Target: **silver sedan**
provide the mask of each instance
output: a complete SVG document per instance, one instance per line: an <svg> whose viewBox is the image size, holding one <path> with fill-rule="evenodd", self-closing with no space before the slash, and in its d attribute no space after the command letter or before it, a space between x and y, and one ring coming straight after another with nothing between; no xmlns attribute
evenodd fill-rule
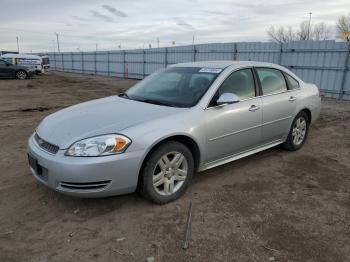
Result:
<svg viewBox="0 0 350 262"><path fill-rule="evenodd" d="M299 150L305 143L310 125L318 118L320 111L320 97L318 88L314 84L306 83L286 68L271 63L229 61L179 63L154 73L131 88L125 93L72 106L48 116L39 125L28 141L28 157L31 172L37 180L53 189L66 194L83 197L101 197L138 191L145 197L157 203L165 203L179 198L186 190L194 173L209 169L281 144L288 150Z"/></svg>

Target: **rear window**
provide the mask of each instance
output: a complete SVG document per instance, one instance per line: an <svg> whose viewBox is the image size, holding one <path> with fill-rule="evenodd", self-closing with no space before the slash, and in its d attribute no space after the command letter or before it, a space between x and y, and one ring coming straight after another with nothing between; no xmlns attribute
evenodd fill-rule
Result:
<svg viewBox="0 0 350 262"><path fill-rule="evenodd" d="M296 79L289 75L290 74L285 73L286 78L288 83L288 86L290 90L296 89L300 87L299 83Z"/></svg>
<svg viewBox="0 0 350 262"><path fill-rule="evenodd" d="M263 95L265 95L282 92L287 91L287 87L285 79L281 71L277 70L278 69L266 68L257 68L257 72L261 85L263 93Z"/></svg>

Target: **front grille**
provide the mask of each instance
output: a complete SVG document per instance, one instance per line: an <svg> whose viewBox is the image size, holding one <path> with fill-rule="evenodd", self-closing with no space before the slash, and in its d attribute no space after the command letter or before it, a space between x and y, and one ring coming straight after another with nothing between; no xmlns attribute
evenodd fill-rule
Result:
<svg viewBox="0 0 350 262"><path fill-rule="evenodd" d="M102 189L106 187L110 184L111 181L109 180L107 181L102 181L83 183L65 182L64 181L60 182L60 187L67 190L72 191L83 191L98 190Z"/></svg>
<svg viewBox="0 0 350 262"><path fill-rule="evenodd" d="M44 150L52 154L56 154L58 152L59 148L57 145L54 145L46 141L39 137L37 133L36 133L34 137L37 144Z"/></svg>

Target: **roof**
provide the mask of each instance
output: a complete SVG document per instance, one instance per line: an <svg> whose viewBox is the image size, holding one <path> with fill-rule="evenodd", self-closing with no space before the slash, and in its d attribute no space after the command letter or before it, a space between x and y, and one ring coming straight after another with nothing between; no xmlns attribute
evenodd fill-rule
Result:
<svg viewBox="0 0 350 262"><path fill-rule="evenodd" d="M262 66L273 67L277 67L279 66L271 63L262 62L250 61L230 61L224 60L222 61L203 61L193 62L181 63L175 64L170 66L175 67L199 67L214 68L218 68L223 69L229 66L230 66L234 65L238 67L253 66Z"/></svg>
<svg viewBox="0 0 350 262"><path fill-rule="evenodd" d="M40 59L41 57L37 55L20 54L13 54L8 53L3 55L2 56L2 57L9 58L27 58Z"/></svg>

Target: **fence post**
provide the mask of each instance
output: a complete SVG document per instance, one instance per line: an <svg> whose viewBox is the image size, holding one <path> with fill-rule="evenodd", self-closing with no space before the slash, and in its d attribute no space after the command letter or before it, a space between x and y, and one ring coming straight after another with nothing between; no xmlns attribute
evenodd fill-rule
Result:
<svg viewBox="0 0 350 262"><path fill-rule="evenodd" d="M145 78L145 69L146 61L145 50L143 49L142 48L143 54L142 63L143 61L142 66L142 78Z"/></svg>
<svg viewBox="0 0 350 262"><path fill-rule="evenodd" d="M237 43L233 43L233 59L234 61L237 60Z"/></svg>
<svg viewBox="0 0 350 262"><path fill-rule="evenodd" d="M61 58L62 66L62 70L64 73L64 61L63 57L64 59L63 53L61 53Z"/></svg>
<svg viewBox="0 0 350 262"><path fill-rule="evenodd" d="M165 47L165 69L167 67L168 63L168 49L169 48Z"/></svg>
<svg viewBox="0 0 350 262"><path fill-rule="evenodd" d="M338 96L338 99L342 99L343 97L344 90L346 81L347 69L350 53L350 42L347 42L347 49L345 61L343 70L341 84Z"/></svg>
<svg viewBox="0 0 350 262"><path fill-rule="evenodd" d="M194 51L193 58L194 63L196 60L196 54L197 52L196 47L197 46L193 45L193 53Z"/></svg>
<svg viewBox="0 0 350 262"><path fill-rule="evenodd" d="M110 53L111 52L107 51L107 72L108 70L107 75L110 76Z"/></svg>
<svg viewBox="0 0 350 262"><path fill-rule="evenodd" d="M81 55L82 71L83 74L84 72L84 52L82 52Z"/></svg>
<svg viewBox="0 0 350 262"><path fill-rule="evenodd" d="M71 57L72 67L72 72L76 72L74 70L74 53L71 53Z"/></svg>
<svg viewBox="0 0 350 262"><path fill-rule="evenodd" d="M94 73L96 76L97 70L97 53L95 50L94 55Z"/></svg>
<svg viewBox="0 0 350 262"><path fill-rule="evenodd" d="M56 57L55 51L53 54L54 56L54 60L55 64L54 62L55 66L55 71L57 71Z"/></svg>
<svg viewBox="0 0 350 262"><path fill-rule="evenodd" d="M123 77L126 78L126 52L127 51L123 50Z"/></svg>
<svg viewBox="0 0 350 262"><path fill-rule="evenodd" d="M283 43L280 43L280 51L279 49L280 52L279 53L278 64L281 65L282 59L283 47Z"/></svg>

